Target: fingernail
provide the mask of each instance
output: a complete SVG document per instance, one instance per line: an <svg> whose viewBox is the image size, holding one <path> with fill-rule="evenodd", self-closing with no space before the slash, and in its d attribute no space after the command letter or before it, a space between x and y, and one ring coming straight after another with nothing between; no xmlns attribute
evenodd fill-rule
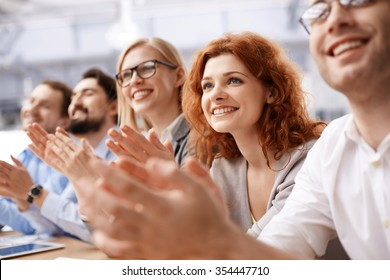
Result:
<svg viewBox="0 0 390 280"><path fill-rule="evenodd" d="M130 130L130 129L127 125L123 125L125 126L122 126L121 130L125 132L129 132Z"/></svg>
<svg viewBox="0 0 390 280"><path fill-rule="evenodd" d="M115 137L119 137L120 135L118 131L117 130L114 130L110 131L110 136Z"/></svg>

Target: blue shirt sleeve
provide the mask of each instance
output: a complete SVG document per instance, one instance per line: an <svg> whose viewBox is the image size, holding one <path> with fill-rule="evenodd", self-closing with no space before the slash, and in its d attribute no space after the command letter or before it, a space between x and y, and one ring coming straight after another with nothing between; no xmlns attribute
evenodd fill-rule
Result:
<svg viewBox="0 0 390 280"><path fill-rule="evenodd" d="M5 225L7 225L11 227L15 230L25 234L35 234L36 232L35 228L33 228L28 220L21 214L17 208L17 205L11 200L1 197L0 198L0 224Z"/></svg>

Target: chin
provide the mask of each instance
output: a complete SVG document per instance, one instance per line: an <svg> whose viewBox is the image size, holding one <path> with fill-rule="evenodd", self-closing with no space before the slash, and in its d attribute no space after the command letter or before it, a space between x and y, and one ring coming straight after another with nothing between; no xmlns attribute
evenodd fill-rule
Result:
<svg viewBox="0 0 390 280"><path fill-rule="evenodd" d="M216 132L221 133L230 133L230 131L228 131L225 127L217 126L212 126L212 127Z"/></svg>

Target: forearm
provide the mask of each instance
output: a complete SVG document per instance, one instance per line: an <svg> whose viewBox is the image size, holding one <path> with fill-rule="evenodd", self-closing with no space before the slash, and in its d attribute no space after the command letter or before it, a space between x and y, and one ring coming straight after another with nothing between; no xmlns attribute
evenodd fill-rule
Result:
<svg viewBox="0 0 390 280"><path fill-rule="evenodd" d="M66 232L71 234L87 242L91 242L91 234L88 226L84 224L81 219L79 211L78 203L57 195L52 194L47 197L45 202L42 206L41 210L41 214L54 223Z"/></svg>
<svg viewBox="0 0 390 280"><path fill-rule="evenodd" d="M22 212L22 215L29 221L31 225L35 230L35 234L59 235L63 234L62 233L61 229L56 225L49 220L42 216L38 208L36 207L32 207L32 209L30 209L24 212Z"/></svg>
<svg viewBox="0 0 390 280"><path fill-rule="evenodd" d="M209 258L216 259L286 259L300 259L300 257L293 255L270 246L260 241L259 241L248 235L239 228L229 223L225 232L220 232L220 238L214 240L214 246L208 251L213 256L204 256L205 259Z"/></svg>

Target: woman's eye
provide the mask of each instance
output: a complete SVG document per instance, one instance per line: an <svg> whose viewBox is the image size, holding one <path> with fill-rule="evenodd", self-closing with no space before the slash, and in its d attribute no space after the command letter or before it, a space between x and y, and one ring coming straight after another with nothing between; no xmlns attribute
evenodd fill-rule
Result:
<svg viewBox="0 0 390 280"><path fill-rule="evenodd" d="M202 85L202 88L204 91L211 88L212 86L212 84L210 83L206 83Z"/></svg>
<svg viewBox="0 0 390 280"><path fill-rule="evenodd" d="M230 78L228 82L228 84L240 84L241 82L241 80L237 78Z"/></svg>
<svg viewBox="0 0 390 280"><path fill-rule="evenodd" d="M124 80L130 78L131 78L132 74L132 73L133 72L130 71L122 73L122 79Z"/></svg>

